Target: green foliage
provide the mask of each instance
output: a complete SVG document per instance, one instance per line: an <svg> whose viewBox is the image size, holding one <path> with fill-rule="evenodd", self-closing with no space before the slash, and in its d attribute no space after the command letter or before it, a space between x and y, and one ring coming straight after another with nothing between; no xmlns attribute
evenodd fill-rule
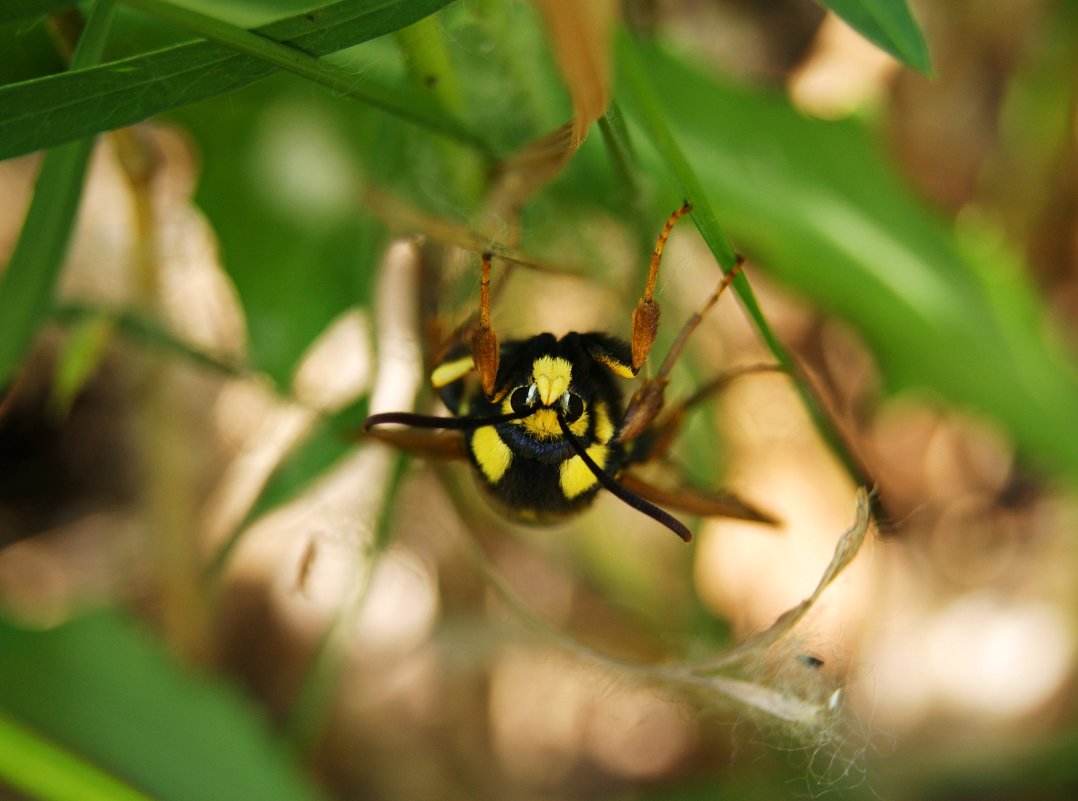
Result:
<svg viewBox="0 0 1078 801"><path fill-rule="evenodd" d="M85 799L125 801L149 797L162 801L223 798L257 798L266 801L312 801L320 796L298 777L280 743L275 743L246 702L220 683L179 668L168 654L131 620L116 613L98 612L48 631L27 630L0 620L0 739L6 743L5 753L22 753L19 765L0 757L0 770L25 788L50 801Z"/></svg>
<svg viewBox="0 0 1078 801"><path fill-rule="evenodd" d="M56 12L75 4L75 0L8 0L0 9L0 24L30 20L38 18L43 15Z"/></svg>
<svg viewBox="0 0 1078 801"><path fill-rule="evenodd" d="M0 288L0 381L9 378L47 316L77 204L92 135L162 114L191 133L204 165L196 201L209 218L246 313L251 363L218 369L259 372L286 388L303 353L332 320L350 306L369 307L385 230L360 200L363 185L372 184L447 216L465 218L481 201L481 182L492 151L504 155L562 123L570 107L533 9L523 4L477 3L449 5L448 0L342 0L249 31L168 3L133 0L130 4L172 19L180 40L194 31L205 37L93 66L101 38L66 71L0 86L0 159L53 147L41 169L33 204ZM1046 331L1043 304L992 231L950 228L904 187L863 121L823 122L802 117L784 99L722 84L696 65L620 34L616 108L603 122L605 141L592 135L557 182L525 209L526 246L540 245L547 222L607 210L645 226L689 195L697 203L697 223L721 265L731 266L735 246L782 283L855 326L871 346L892 390L916 387L958 406L978 409L1012 434L1034 461L1071 478L1078 477L1078 440L1068 436L1078 384L1073 363ZM183 672L124 619L100 614L47 633L0 625L0 737L29 756L18 765L0 759L3 776L46 797L71 797L47 789L46 773L66 768L88 797L119 798L133 786L158 798L312 798L244 704L216 685ZM874 42L917 70L930 70L926 45L904 1L829 0L826 5ZM363 398L287 459L266 488L257 511L286 499L340 456L347 446L336 426L354 424L366 406ZM321 153L337 157L339 185L332 193L301 172L283 175L281 165L314 132ZM141 345L211 364L144 321L121 317L116 328ZM0 9L0 23L25 23L68 3L20 0ZM783 353L743 279L736 284L764 338ZM94 311L69 307L53 313L62 323L93 318ZM423 76L434 72L439 91L424 95ZM235 12L244 3L223 3L213 13ZM94 22L83 44L101 36Z"/></svg>
<svg viewBox="0 0 1078 801"><path fill-rule="evenodd" d="M242 88L275 73L275 65L262 56L249 55L235 49L245 31L210 18L210 30L201 30L202 34L232 35L232 47L208 41L190 42L117 61L0 88L0 158L8 158L144 120L151 116ZM385 0L376 4L355 0L346 0L264 26L253 31L272 50L272 43L282 43L305 55L326 56L401 28L445 6L450 0ZM372 95L384 101L401 89L383 87L350 75L346 82L358 93L366 85ZM341 75L328 66L319 71L326 79ZM407 110L422 115L414 102L407 106ZM182 18L183 22L200 17L192 12ZM160 8L183 9L163 3Z"/></svg>
<svg viewBox="0 0 1078 801"><path fill-rule="evenodd" d="M43 324L66 251L67 243L78 206L83 178L93 144L92 140L73 141L49 153L42 166L33 201L27 215L19 242L0 280L0 385L6 383L27 351L38 328ZM97 4L72 58L72 68L76 70L95 64L103 52L114 9L110 1Z"/></svg>
<svg viewBox="0 0 1078 801"><path fill-rule="evenodd" d="M683 149L686 159L716 214L743 249L789 286L856 326L871 344L892 390L926 387L955 403L984 412L1003 424L1031 457L1045 467L1078 477L1078 440L1057 435L1069 427L1078 381L1074 366L1045 330L1043 312L1027 279L990 232L973 230L971 238L953 233L904 187L862 124L852 121L828 122L805 118L780 98L757 95L719 83L654 47L640 55L647 61L652 82L664 88L661 113ZM648 161L655 169L681 176L658 142ZM645 129L652 110L637 111Z"/></svg>
<svg viewBox="0 0 1078 801"><path fill-rule="evenodd" d="M925 73L931 72L930 59L922 33L911 13L906 0L818 0L821 4L834 12L865 37L906 65Z"/></svg>

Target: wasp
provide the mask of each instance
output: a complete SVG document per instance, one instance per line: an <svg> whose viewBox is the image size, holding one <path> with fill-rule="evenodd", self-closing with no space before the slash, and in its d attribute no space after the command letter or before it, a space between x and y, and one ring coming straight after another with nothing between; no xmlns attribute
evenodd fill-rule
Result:
<svg viewBox="0 0 1078 801"><path fill-rule="evenodd" d="M626 403L620 382L638 377L656 341L661 310L654 293L664 248L676 221L692 210L687 201L667 219L652 253L644 292L633 312L629 341L604 332L570 332L559 338L549 333L499 343L491 324L491 251L482 254L478 320L474 321L469 341L448 350L431 371L430 384L452 415L448 417L399 412L372 414L363 423L365 432L422 451L413 438L407 441L380 427L396 424L423 429L449 429L460 433L458 454L470 460L488 493L509 517L528 522L553 522L586 508L602 488L670 529L687 543L692 537L687 526L655 502L695 514L722 515L769 523L776 521L729 493L706 493L685 488L668 492L633 475L632 468L664 454L689 402L660 419L667 377L689 335L738 274L743 260L725 275L705 304L686 322L660 369ZM707 394L698 391L692 403Z"/></svg>

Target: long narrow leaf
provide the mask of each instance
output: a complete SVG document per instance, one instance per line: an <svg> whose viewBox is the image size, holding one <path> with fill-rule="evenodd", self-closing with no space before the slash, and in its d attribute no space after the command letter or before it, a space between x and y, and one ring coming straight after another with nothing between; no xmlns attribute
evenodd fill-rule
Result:
<svg viewBox="0 0 1078 801"><path fill-rule="evenodd" d="M48 14L76 4L76 0L5 0L0 6L0 24L25 21L42 17Z"/></svg>
<svg viewBox="0 0 1078 801"><path fill-rule="evenodd" d="M855 121L827 122L805 118L780 99L757 97L716 82L658 48L636 45L635 58L647 64L649 79L662 89L661 116L674 132L711 205L739 245L785 283L857 327L876 354L890 389L923 388L961 407L972 408L997 420L1014 438L1023 452L1046 468L1078 479L1078 438L1060 435L1073 428L1073 411L1078 403L1078 370L1046 332L1045 312L1021 270L983 242L979 253L965 245L904 187L868 133Z"/></svg>
<svg viewBox="0 0 1078 801"><path fill-rule="evenodd" d="M931 63L922 33L905 0L817 0L840 17L863 36L905 64L927 74L931 72Z"/></svg>
<svg viewBox="0 0 1078 801"><path fill-rule="evenodd" d="M0 87L0 159L16 156L143 120L150 116L241 88L273 74L277 68L269 62L213 42L196 41L92 67ZM451 0L346 0L257 28L252 32L264 38L289 45L317 58L347 48L406 26L446 6ZM393 94L367 77L349 76L350 83L392 103ZM451 123L446 122L441 132L452 134Z"/></svg>
<svg viewBox="0 0 1078 801"><path fill-rule="evenodd" d="M732 269L736 261L735 251L720 226L711 202L712 192L706 189L667 123L667 116L650 81L647 61L627 38L620 37L617 50L618 63L625 75L626 92L632 99L644 128L683 196L694 205L693 218L703 239L724 271ZM842 463L856 483L863 485L869 482L863 467L850 451L834 429L815 393L782 342L773 331L759 304L747 279L742 273L734 280L733 287L762 339L778 363L790 374L805 407L822 437Z"/></svg>
<svg viewBox="0 0 1078 801"><path fill-rule="evenodd" d="M130 787L81 757L46 739L0 711L0 778L8 785L44 801L151 801L148 797Z"/></svg>
<svg viewBox="0 0 1078 801"><path fill-rule="evenodd" d="M331 89L340 94L373 105L428 128L482 147L482 142L442 110L400 89L391 89L321 60L302 49L244 29L207 15L164 0L123 0L127 5L135 7L222 45Z"/></svg>
<svg viewBox="0 0 1078 801"><path fill-rule="evenodd" d="M290 753L277 740L249 703L227 685L184 669L128 617L116 612L99 612L45 631L29 630L0 619L0 709L5 720L17 722L18 728L7 733L26 749L38 747L38 760L54 759L53 770L60 771L74 759L86 770L92 766L100 783L110 777L109 788L136 787L157 801L188 801L192 799L257 799L261 801L314 801L321 796L304 781ZM135 801L135 794L40 795L49 799ZM28 728L53 743L62 744L63 754L41 752L39 743L28 742L23 730ZM8 766L9 774L29 766ZM23 775L24 785L34 777Z"/></svg>
<svg viewBox="0 0 1078 801"><path fill-rule="evenodd" d="M48 310L63 261L81 194L81 188L93 142L89 139L69 143L48 153L42 163L35 190L19 239L6 270L0 281L0 387L6 383L27 351ZM72 67L76 69L95 63L101 57L114 10L113 0L100 0L96 5L72 58Z"/></svg>

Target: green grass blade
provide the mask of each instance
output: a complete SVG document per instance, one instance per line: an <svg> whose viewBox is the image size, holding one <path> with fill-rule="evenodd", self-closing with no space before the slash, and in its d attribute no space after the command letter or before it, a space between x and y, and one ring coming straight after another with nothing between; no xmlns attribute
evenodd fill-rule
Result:
<svg viewBox="0 0 1078 801"><path fill-rule="evenodd" d="M4 385L13 374L29 348L38 329L48 313L81 196L81 188L93 142L88 139L67 144L46 154L40 170L33 198L14 251L0 282L0 386ZM95 5L71 61L72 69L79 69L96 62L102 54L114 11L113 0L100 0Z"/></svg>
<svg viewBox="0 0 1078 801"><path fill-rule="evenodd" d="M114 335L115 323L103 314L87 319L73 328L59 355L53 376L49 400L49 407L54 417L59 420L66 418L74 404L102 364Z"/></svg>
<svg viewBox="0 0 1078 801"><path fill-rule="evenodd" d="M398 88L389 88L318 58L298 47L282 43L259 33L252 32L204 14L161 0L122 0L126 4L212 41L283 70L293 73L342 95L375 106L433 131L483 149L483 141L438 107Z"/></svg>
<svg viewBox="0 0 1078 801"><path fill-rule="evenodd" d="M620 205L632 212L638 239L638 247L641 253L647 253L653 245L650 220L643 200L644 194L640 185L635 157L623 117L616 103L612 102L603 116L598 120L598 126L620 191L621 199Z"/></svg>
<svg viewBox="0 0 1078 801"><path fill-rule="evenodd" d="M22 22L42 17L48 14L76 4L76 0L5 0L0 6L0 25L15 22Z"/></svg>
<svg viewBox="0 0 1078 801"><path fill-rule="evenodd" d="M0 711L0 780L11 787L42 801L150 801L149 797L108 774L84 759L43 738Z"/></svg>
<svg viewBox="0 0 1078 801"><path fill-rule="evenodd" d="M322 797L302 775L293 753L284 747L253 704L228 684L181 666L133 617L116 611L99 611L46 630L27 629L0 618L0 708L7 717L52 742L62 744L65 752L113 779L139 789L157 801L188 801L192 799L256 799L260 801L316 801ZM115 801L134 801L139 795L98 795ZM77 795L79 801L95 796Z"/></svg>
<svg viewBox="0 0 1078 801"><path fill-rule="evenodd" d="M150 116L243 88L276 72L274 64L213 42L198 41L67 73L48 76L0 87L0 160L142 121ZM324 56L400 29L448 5L452 0L343 0L330 5L257 28L247 33L301 50L313 57ZM351 83L388 104L410 104L393 96L398 92L377 86L372 79L350 76ZM453 127L443 115L436 125ZM416 112L414 100L407 111Z"/></svg>
<svg viewBox="0 0 1078 801"><path fill-rule="evenodd" d="M177 338L159 322L137 313L78 303L59 303L51 310L50 321L70 329L72 337L78 337L77 329L102 323L134 344L149 350L154 350L165 356L175 356L191 364L217 373L224 377L250 377L250 372L243 364L226 361L218 356L190 345Z"/></svg>
<svg viewBox="0 0 1078 801"><path fill-rule="evenodd" d="M617 61L624 79L624 86L637 108L646 133L678 186L682 196L693 204L692 217L702 237L723 270L728 272L736 264L737 256L719 223L703 185L667 124L667 116L651 83L644 59L630 40L622 35L617 42ZM833 427L818 398L801 370L770 326L760 307L749 282L743 273L733 281L733 288L742 302L759 334L777 362L792 378L804 405L820 434L858 485L869 483L864 468L848 449Z"/></svg>
<svg viewBox="0 0 1078 801"><path fill-rule="evenodd" d="M780 282L856 328L875 355L888 391L915 390L993 419L1011 437L1027 462L1078 480L1078 438L1060 434L1073 429L1073 411L1078 403L1078 368L1049 329L1044 306L1021 263L1006 254L990 230L959 237L903 184L870 131L856 120L826 122L802 116L780 97L755 94L724 84L655 46L622 43L621 51L647 66L647 79L663 89L658 121L672 129L711 205L740 244ZM643 165L662 171L668 159L640 148ZM646 128L651 115L623 104Z"/></svg>
<svg viewBox="0 0 1078 801"><path fill-rule="evenodd" d="M903 63L926 74L931 74L931 63L922 33L905 0L817 0L831 10L867 39Z"/></svg>

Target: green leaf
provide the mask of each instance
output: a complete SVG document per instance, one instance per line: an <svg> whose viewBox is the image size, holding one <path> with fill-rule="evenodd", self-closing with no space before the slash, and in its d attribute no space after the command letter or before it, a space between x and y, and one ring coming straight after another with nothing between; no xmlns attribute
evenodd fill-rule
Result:
<svg viewBox="0 0 1078 801"><path fill-rule="evenodd" d="M926 74L931 74L931 63L922 33L905 0L817 0L832 11L865 37L903 63Z"/></svg>
<svg viewBox="0 0 1078 801"><path fill-rule="evenodd" d="M622 37L618 46L619 65L628 78L625 82L629 95L636 104L646 132L678 187L680 196L695 205L692 215L699 231L724 273L729 273L739 259L721 227L703 184L674 135L658 96L650 84L650 67L633 46ZM732 285L762 339L777 362L793 379L805 407L818 431L858 485L869 482L862 467L833 429L821 403L784 345L773 331L757 300L750 284L744 274L739 274Z"/></svg>
<svg viewBox="0 0 1078 801"><path fill-rule="evenodd" d="M0 731L36 757L40 770L56 772L78 765L87 786L133 786L160 801L221 798L248 798L263 801L309 801L319 797L296 773L289 754L274 740L246 703L224 685L185 671L131 621L115 613L103 611L47 631L30 631L0 620L0 708L8 725ZM140 796L120 793L91 795L53 795L46 798L108 798L125 801ZM0 760L1 779L13 779L14 770L30 771L27 765L11 766ZM37 773L22 781L50 782L50 776Z"/></svg>
<svg viewBox="0 0 1078 801"><path fill-rule="evenodd" d="M80 199L83 180L93 142L89 139L69 143L48 153L41 166L33 198L13 254L0 280L0 388L10 378L27 351L48 310L63 261ZM72 68L76 70L96 62L103 51L114 10L111 0L96 3L72 58Z"/></svg>
<svg viewBox="0 0 1078 801"><path fill-rule="evenodd" d="M253 521L263 514L291 500L323 475L345 455L355 449L363 421L368 414L368 398L365 396L343 410L321 421L314 432L284 458L270 476L266 484L247 515L247 522Z"/></svg>
<svg viewBox="0 0 1078 801"><path fill-rule="evenodd" d="M58 358L51 389L49 405L57 419L65 418L79 396L102 363L113 336L115 325L108 316L101 314L86 319L74 327Z"/></svg>
<svg viewBox="0 0 1078 801"><path fill-rule="evenodd" d="M76 4L76 0L6 0L0 7L0 24L30 20L35 19Z"/></svg>
<svg viewBox="0 0 1078 801"><path fill-rule="evenodd" d="M128 786L80 757L49 741L0 712L0 777L13 787L37 798L49 801L149 801L148 797Z"/></svg>
<svg viewBox="0 0 1078 801"><path fill-rule="evenodd" d="M428 101L398 87L390 88L352 71L344 70L328 60L321 60L300 48L278 42L271 38L249 31L213 17L164 0L124 0L126 4L234 50L330 89L339 94L380 108L405 119L484 149L481 139L474 136L454 119Z"/></svg>
<svg viewBox="0 0 1078 801"><path fill-rule="evenodd" d="M641 46L641 55L662 97L662 112L718 217L742 250L792 288L855 325L873 348L891 389L928 388L961 408L971 408L995 418L1014 438L1022 450L1042 466L1078 479L1078 438L1059 435L1073 428L1073 410L1078 402L1078 371L1046 331L1045 313L1024 273L980 232L980 253L960 239L905 188L866 129L856 121L825 122L802 117L781 97L759 97L716 82L657 48ZM675 169L652 153L652 165L658 173Z"/></svg>
<svg viewBox="0 0 1078 801"><path fill-rule="evenodd" d="M52 75L0 88L0 160L142 121L153 115L245 87L276 72L276 66L214 42L198 41L59 75ZM254 29L255 34L318 57L350 47L401 28L446 6L451 0L346 0ZM364 87L384 98L392 93L369 79L354 74L347 79L357 88Z"/></svg>
<svg viewBox="0 0 1078 801"><path fill-rule="evenodd" d="M220 374L224 377L250 377L249 372L242 365L225 361L210 353L198 349L178 339L157 321L137 313L72 302L58 304L52 309L50 320L71 330L70 335L73 341L67 345L68 351L79 351L80 345L76 340L88 333L92 340L85 344L91 351L99 345L94 339L104 333L100 328L107 329L109 335L118 333L137 345L188 360L192 364ZM55 381L62 386L68 381L58 374ZM79 373L92 367L87 365L72 368ZM61 363L58 371L64 369Z"/></svg>

